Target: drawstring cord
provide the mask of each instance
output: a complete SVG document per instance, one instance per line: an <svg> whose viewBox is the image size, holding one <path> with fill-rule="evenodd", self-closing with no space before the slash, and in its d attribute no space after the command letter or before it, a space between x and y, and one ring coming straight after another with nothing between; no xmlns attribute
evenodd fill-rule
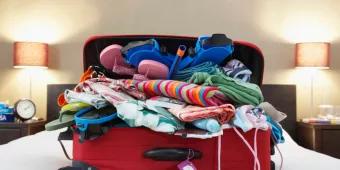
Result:
<svg viewBox="0 0 340 170"><path fill-rule="evenodd" d="M221 141L221 136L222 135L218 136L218 170L221 170L221 145L222 139Z"/></svg>
<svg viewBox="0 0 340 170"><path fill-rule="evenodd" d="M254 140L254 146L255 158L257 158L258 160L257 149L257 138L258 128L255 129ZM256 164L254 160L254 170L256 169ZM259 167L258 167L259 169L261 168Z"/></svg>
<svg viewBox="0 0 340 170"><path fill-rule="evenodd" d="M257 152L256 154L254 150L247 141L238 130L234 127L233 128L234 130L237 134L242 140L244 143L248 148L253 155L254 157L254 161L259 168L258 170L262 169L261 168L259 160L257 156ZM256 166L254 167L255 169L253 170L256 170ZM255 141L254 142L255 144Z"/></svg>
<svg viewBox="0 0 340 170"><path fill-rule="evenodd" d="M280 170L282 170L283 162L283 156L277 144L277 140L275 139L276 138L271 135L271 137L273 141L274 145L278 151L280 156Z"/></svg>

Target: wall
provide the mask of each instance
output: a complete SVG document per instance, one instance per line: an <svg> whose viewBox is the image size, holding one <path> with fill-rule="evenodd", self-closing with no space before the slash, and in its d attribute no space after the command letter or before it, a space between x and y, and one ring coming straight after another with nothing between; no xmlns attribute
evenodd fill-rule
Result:
<svg viewBox="0 0 340 170"><path fill-rule="evenodd" d="M18 1L6 0L0 0L0 75L1 79L0 94L0 101L6 100L12 103L19 98L28 96L28 79L27 72L12 68L12 42L17 41L42 41L50 44L50 56L49 69L35 73L33 79L33 100L37 103L39 116L46 117L46 83L76 83L82 71L82 45L89 36L97 34L163 34L196 35L219 32L228 34L233 39L250 41L256 44L262 49L265 56L265 64L264 83L277 84L298 84L298 118L302 117L310 112L309 103L309 79L307 73L294 68L293 61L294 42L303 41L328 41L332 43L332 64L330 70L321 71L315 80L315 104L321 103L340 104L340 92L336 85L339 85L340 65L339 56L340 22L336 22L340 15L340 11L336 8L340 6L340 1L334 0L288 0L284 1L276 0L217 0L213 1L185 0L160 1L156 0L75 0L71 1L67 0L50 1L46 0L22 0Z"/></svg>

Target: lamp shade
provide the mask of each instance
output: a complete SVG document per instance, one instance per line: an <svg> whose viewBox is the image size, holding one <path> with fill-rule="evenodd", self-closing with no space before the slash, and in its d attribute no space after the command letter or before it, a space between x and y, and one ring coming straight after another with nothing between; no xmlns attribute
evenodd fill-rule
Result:
<svg viewBox="0 0 340 170"><path fill-rule="evenodd" d="M30 42L16 42L14 43L13 54L13 65L15 68L36 67L47 68L48 66L48 44L44 43Z"/></svg>
<svg viewBox="0 0 340 170"><path fill-rule="evenodd" d="M325 69L329 68L330 56L330 43L324 42L308 42L306 43L297 43L295 46L295 55L296 67L307 67Z"/></svg>

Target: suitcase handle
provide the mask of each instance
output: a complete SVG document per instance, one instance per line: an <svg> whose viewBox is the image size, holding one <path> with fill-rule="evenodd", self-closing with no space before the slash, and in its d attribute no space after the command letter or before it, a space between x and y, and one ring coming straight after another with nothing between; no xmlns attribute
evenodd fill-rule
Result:
<svg viewBox="0 0 340 170"><path fill-rule="evenodd" d="M200 151L189 148L155 148L144 152L144 157L158 161L182 161L188 159L201 159L202 155L202 154Z"/></svg>

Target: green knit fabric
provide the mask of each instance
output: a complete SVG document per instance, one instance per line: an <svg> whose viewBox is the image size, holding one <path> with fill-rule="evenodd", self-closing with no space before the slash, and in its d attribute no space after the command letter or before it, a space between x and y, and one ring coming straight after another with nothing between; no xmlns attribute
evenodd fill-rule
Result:
<svg viewBox="0 0 340 170"><path fill-rule="evenodd" d="M250 104L256 106L260 104L264 100L263 97L262 93L258 85L251 83L244 82L227 76L223 73L223 72L219 71L212 75L211 75L207 73L201 72L194 73L190 80L188 81L191 83L199 84L207 86L213 86L218 87L220 91L226 95L230 100L234 102L235 105L243 105Z"/></svg>
<svg viewBox="0 0 340 170"><path fill-rule="evenodd" d="M198 65L191 67L185 68L187 69L180 70L175 73L173 77L173 80L186 81L188 81L194 73L199 72L205 72L211 74L215 74L219 69L219 67L215 64L211 62L205 62Z"/></svg>

